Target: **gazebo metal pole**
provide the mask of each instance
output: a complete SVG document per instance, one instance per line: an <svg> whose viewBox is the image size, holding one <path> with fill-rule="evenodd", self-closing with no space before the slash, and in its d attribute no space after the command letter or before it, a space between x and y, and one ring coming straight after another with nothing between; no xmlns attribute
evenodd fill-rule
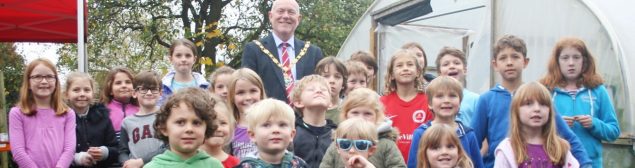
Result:
<svg viewBox="0 0 635 168"><path fill-rule="evenodd" d="M88 63L85 51L85 36L84 31L85 33L84 26L84 0L77 0L77 29L77 33L78 63L78 71L81 72L88 72Z"/></svg>

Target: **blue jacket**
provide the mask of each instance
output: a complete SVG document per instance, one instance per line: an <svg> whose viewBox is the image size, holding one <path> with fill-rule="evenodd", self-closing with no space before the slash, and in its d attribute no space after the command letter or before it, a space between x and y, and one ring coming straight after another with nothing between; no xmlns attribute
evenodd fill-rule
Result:
<svg viewBox="0 0 635 168"><path fill-rule="evenodd" d="M596 168L602 167L602 145L601 140L606 141L614 141L619 137L620 133L619 125L612 102L604 85L600 85L592 89L584 88L580 88L575 96L571 96L565 91L559 88L554 88L553 94L553 98L555 109L558 113L564 116L569 116L588 115L592 116L593 127L588 129L583 127L579 122L574 122L572 129L580 139L585 142L584 146L589 156L593 162L593 167Z"/></svg>
<svg viewBox="0 0 635 168"><path fill-rule="evenodd" d="M470 124L472 119L474 115L475 108L479 98L479 95L464 88L462 92L463 96L463 97L460 103L460 106L459 111L456 117L456 120L461 121L461 122L466 124Z"/></svg>
<svg viewBox="0 0 635 168"><path fill-rule="evenodd" d="M493 167L495 154L494 152L499 143L506 138L509 131L510 107L512 98L512 94L500 85L498 83L497 85L481 95L476 107L475 116L473 117L471 125L474 130L478 142L482 142L486 137L489 145L487 155L483 156L485 166L489 168ZM557 112L555 118L557 130L560 136L567 140L571 146L571 151L576 159L579 161L580 165L590 165L592 161L589 158L581 142L558 113Z"/></svg>
<svg viewBox="0 0 635 168"><path fill-rule="evenodd" d="M463 125L460 121L456 121L458 125L456 132L461 142L463 149L473 162L475 168L483 168L484 166L482 158L480 152L479 143L476 139L475 135L472 129L468 127ZM432 122L430 122L423 124L416 129L413 134L413 138L409 152L407 164L408 168L416 168L418 158L417 154L419 147L419 142L427 128L431 126Z"/></svg>
<svg viewBox="0 0 635 168"><path fill-rule="evenodd" d="M175 71L171 71L162 78L162 94L156 106L160 106L164 104L168 99L175 91L172 90L172 82L176 73ZM206 80L204 76L199 73L195 72L192 72L192 74L196 84L202 89L207 89L210 85L210 83Z"/></svg>

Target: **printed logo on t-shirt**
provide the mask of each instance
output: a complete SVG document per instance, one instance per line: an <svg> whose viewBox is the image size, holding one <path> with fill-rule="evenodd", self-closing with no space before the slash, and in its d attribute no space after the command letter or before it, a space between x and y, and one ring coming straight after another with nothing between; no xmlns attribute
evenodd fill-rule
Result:
<svg viewBox="0 0 635 168"><path fill-rule="evenodd" d="M141 134L140 132L140 128L138 127L133 129L132 134L133 143L136 144L139 140L148 138L152 138L154 137L151 132L151 128L150 125L143 125L143 129Z"/></svg>
<svg viewBox="0 0 635 168"><path fill-rule="evenodd" d="M415 123L423 123L426 118L426 114L424 110L418 110L413 113L412 118Z"/></svg>

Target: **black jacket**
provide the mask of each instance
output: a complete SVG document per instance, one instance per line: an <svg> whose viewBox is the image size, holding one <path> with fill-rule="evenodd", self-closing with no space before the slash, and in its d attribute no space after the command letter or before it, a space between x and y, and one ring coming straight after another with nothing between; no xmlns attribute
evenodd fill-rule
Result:
<svg viewBox="0 0 635 168"><path fill-rule="evenodd" d="M118 150L115 136L115 132L109 117L109 109L102 104L95 104L90 107L86 116L81 117L76 114L76 138L77 142L76 149L76 153L88 151L89 147L97 147L104 146L108 148L108 158L102 161L99 161L94 167L108 167L114 164L118 164L117 157L118 159ZM70 167L81 167L73 165Z"/></svg>
<svg viewBox="0 0 635 168"><path fill-rule="evenodd" d="M286 96L286 90L283 73L282 69L272 61L270 57L265 54L256 43L250 42L245 45L242 57L242 63L241 67L246 67L256 72L260 77L262 79L267 97L289 102ZM323 58L323 54L320 48L315 43L311 43L304 56L297 60L296 66L296 81L301 79L303 77L309 75L314 74L314 70L318 62ZM264 38L260 39L260 41L265 49L269 51L280 64L278 52L273 35L271 33ZM294 38L295 53L296 59L298 58L301 51L304 48L306 43L300 39Z"/></svg>
<svg viewBox="0 0 635 168"><path fill-rule="evenodd" d="M305 160L309 167L314 168L318 168L328 148L332 141L332 132L338 127L331 120L327 120L327 124L324 126L331 129L331 130L321 135L318 135L307 127L302 119L298 117L296 120L296 135L293 142L293 151L295 155Z"/></svg>

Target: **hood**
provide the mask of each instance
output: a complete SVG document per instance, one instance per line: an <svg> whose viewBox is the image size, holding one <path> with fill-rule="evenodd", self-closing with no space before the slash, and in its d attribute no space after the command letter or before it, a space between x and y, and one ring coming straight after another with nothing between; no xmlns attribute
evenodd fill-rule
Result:
<svg viewBox="0 0 635 168"><path fill-rule="evenodd" d="M473 131L470 127L464 126L464 124L460 121L455 121L457 124L457 128L456 133L459 139L460 138L461 138L468 133L472 131ZM425 130L427 130L432 125L432 121L430 121L426 123L421 125L421 127Z"/></svg>
<svg viewBox="0 0 635 168"><path fill-rule="evenodd" d="M501 93L509 93L509 91L501 85L500 84L496 84L495 86L490 89L490 90L495 92L499 93L503 92Z"/></svg>
<svg viewBox="0 0 635 168"><path fill-rule="evenodd" d="M553 93L558 94L563 94L568 95L568 92L562 89L563 88L555 87L553 91ZM582 87L577 90L577 94L584 93L589 92L590 90L583 86L584 87Z"/></svg>
<svg viewBox="0 0 635 168"><path fill-rule="evenodd" d="M173 152L167 149L164 153L156 156L152 159L152 162L154 162L158 165L170 165L189 164L187 165L194 163L210 158L211 157L203 152L199 151L198 150L196 154L190 158L186 160L182 160L180 156Z"/></svg>
<svg viewBox="0 0 635 168"><path fill-rule="evenodd" d="M196 84L202 88L208 88L210 84L205 78L204 76L197 72L192 72L193 77L196 82ZM171 71L162 78L162 84L167 87L170 88L171 88L172 81L176 73L175 71ZM165 87L164 88L165 90Z"/></svg>
<svg viewBox="0 0 635 168"><path fill-rule="evenodd" d="M300 116L296 116L295 126L298 127L298 126L302 128L307 129L309 131L311 131L308 127L304 122ZM325 127L328 127L332 129L336 129L337 128L337 124L335 124L332 120L326 119L327 123L326 123Z"/></svg>
<svg viewBox="0 0 635 168"><path fill-rule="evenodd" d="M396 141L399 135L399 131L395 128L392 125L393 121L388 118L385 118L383 122L379 124L378 128L377 126L378 138L381 139L386 138L392 140L392 141Z"/></svg>
<svg viewBox="0 0 635 168"><path fill-rule="evenodd" d="M89 110L87 115L89 116L88 118L89 122L94 123L96 123L100 121L105 118L109 119L109 114L110 110L107 107L100 103L97 103L89 107Z"/></svg>

